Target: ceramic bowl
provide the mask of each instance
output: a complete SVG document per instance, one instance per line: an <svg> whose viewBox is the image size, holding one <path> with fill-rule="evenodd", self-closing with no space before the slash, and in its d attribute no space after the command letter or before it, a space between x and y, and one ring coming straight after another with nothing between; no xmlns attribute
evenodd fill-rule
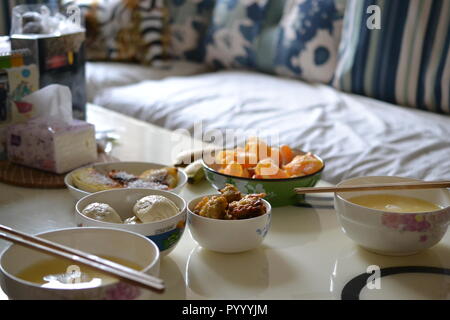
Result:
<svg viewBox="0 0 450 320"><path fill-rule="evenodd" d="M85 197L78 201L75 207L76 213L76 222L78 226L83 227L89 226L96 227L105 227L119 229L134 232L144 236L155 242L161 252L162 257L166 255L172 251L182 236L184 232L186 220L186 202L179 196L173 193L165 191L141 188L142 189L118 189L110 190L94 193ZM138 224L124 224L105 222L100 221L87 217L80 212L88 205L95 202L104 203L108 204L117 211L123 220L133 216L133 207L136 201L148 195L160 195L172 200L181 211L176 215L166 219L154 222Z"/></svg>
<svg viewBox="0 0 450 320"><path fill-rule="evenodd" d="M272 207L277 207L289 205L294 205L302 201L305 195L298 195L294 192L294 188L301 187L313 187L319 181L325 166L317 172L312 174L303 176L283 179L258 179L238 177L221 173L213 165L209 165L203 160L203 166L205 173L207 179L216 190L222 189L227 183L235 185L243 194L258 193L266 193L265 199L270 203ZM314 156L324 163L322 159L316 155Z"/></svg>
<svg viewBox="0 0 450 320"><path fill-rule="evenodd" d="M389 255L410 255L431 247L438 243L442 238L447 230L450 220L450 192L446 189L431 189L427 190L397 190L336 193L334 199L335 207L339 221L345 234L361 246L373 252ZM406 196L425 200L441 206L441 210L431 212L411 213L396 213L373 209L361 206L348 201L349 198L365 194L388 194ZM413 182L419 180L399 177L361 177L343 181L337 186L345 186L384 183Z"/></svg>
<svg viewBox="0 0 450 320"><path fill-rule="evenodd" d="M262 242L270 228L271 220L271 207L269 203L263 199L266 209L266 213L260 216L248 219L236 220L223 220L203 217L194 213L193 210L196 205L204 196L201 196L189 202L188 207L188 222L189 230L194 240L202 247L214 251L224 253L236 253L250 250L258 247Z"/></svg>
<svg viewBox="0 0 450 320"><path fill-rule="evenodd" d="M54 257L17 245L11 245L4 252L0 258L0 282L2 289L10 299L54 300L77 299L99 300L148 299L155 295L153 292L119 281L91 288L61 289L42 287L38 284L20 279L16 275L29 266ZM150 240L137 234L121 230L104 228L69 228L39 234L40 237L93 254L120 258L137 264L143 267L141 271L154 276L159 276L160 255L157 246Z"/></svg>
<svg viewBox="0 0 450 320"><path fill-rule="evenodd" d="M131 174L138 175L147 170L153 169L157 169L167 167L167 165L158 164L154 163L142 162L111 162L107 163L99 163L92 165L87 166L92 167L98 171L105 174L110 171L113 170L125 171ZM72 175L75 171L81 169L81 168L74 170L66 175L64 181L66 186L73 197L78 200L92 193L77 188L73 183ZM179 193L187 182L187 176L183 170L178 170L178 183L175 189L168 190L174 193Z"/></svg>

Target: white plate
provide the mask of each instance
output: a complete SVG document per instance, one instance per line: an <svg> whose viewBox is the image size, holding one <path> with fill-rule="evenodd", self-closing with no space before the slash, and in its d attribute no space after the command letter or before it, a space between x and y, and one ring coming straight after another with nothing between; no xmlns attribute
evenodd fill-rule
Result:
<svg viewBox="0 0 450 320"><path fill-rule="evenodd" d="M99 163L83 167L84 168L91 167L98 171L98 172L106 174L108 172L112 170L124 171L131 174L138 175L147 170L168 167L167 165L145 162L109 162L107 163ZM64 181L72 196L77 200L79 200L85 196L92 194L77 188L73 185L72 174L76 171L83 168L79 168L72 171L66 175ZM179 169L178 172L178 183L175 188L168 191L178 194L187 182L187 176L184 171Z"/></svg>

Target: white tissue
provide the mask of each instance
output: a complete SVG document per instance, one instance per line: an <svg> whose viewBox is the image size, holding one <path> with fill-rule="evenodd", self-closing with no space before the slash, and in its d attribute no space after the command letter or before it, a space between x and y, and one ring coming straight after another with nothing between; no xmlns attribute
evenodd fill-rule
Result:
<svg viewBox="0 0 450 320"><path fill-rule="evenodd" d="M35 117L55 118L67 124L71 123L73 119L72 112L72 97L70 89L66 86L55 84L51 84L23 98L22 100L33 105L34 113Z"/></svg>

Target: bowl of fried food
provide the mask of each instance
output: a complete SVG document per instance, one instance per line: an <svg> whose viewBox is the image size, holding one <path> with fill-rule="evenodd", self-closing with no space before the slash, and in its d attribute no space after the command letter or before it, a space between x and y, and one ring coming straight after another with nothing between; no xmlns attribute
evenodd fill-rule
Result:
<svg viewBox="0 0 450 320"><path fill-rule="evenodd" d="M190 201L188 205L188 224L190 232L194 240L202 247L212 251L224 253L235 253L247 251L257 248L263 241L269 231L271 220L271 206L264 198L265 194L251 194L243 195L234 185L228 184L217 194L199 197Z"/></svg>
<svg viewBox="0 0 450 320"><path fill-rule="evenodd" d="M77 169L67 174L65 178L65 184L74 198L78 200L92 193L109 190L124 188L143 188L169 191L175 193L179 193L187 181L187 175L182 171L174 167L170 167L160 164L144 162L111 162L107 163L99 163Z"/></svg>
<svg viewBox="0 0 450 320"><path fill-rule="evenodd" d="M265 199L274 207L289 205L294 205L299 202L301 196L294 193L294 188L301 187L312 187L319 181L324 168L324 162L318 155L293 149L286 145L282 145L278 147L270 146L260 139L255 137L250 137L243 147L214 151L203 157L203 166L207 180L218 190L223 189L226 183L234 184L242 193L266 193Z"/></svg>

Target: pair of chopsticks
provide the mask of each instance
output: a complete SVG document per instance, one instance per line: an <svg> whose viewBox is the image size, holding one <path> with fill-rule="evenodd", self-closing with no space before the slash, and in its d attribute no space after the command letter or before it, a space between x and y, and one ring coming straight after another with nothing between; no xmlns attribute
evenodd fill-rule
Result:
<svg viewBox="0 0 450 320"><path fill-rule="evenodd" d="M98 270L121 280L140 287L160 293L164 292L165 288L163 280L146 274L125 266L82 251L65 246L42 238L27 234L0 224L0 238L17 244L29 248L48 254L73 261L75 264L87 266Z"/></svg>
<svg viewBox="0 0 450 320"><path fill-rule="evenodd" d="M446 188L450 188L450 181L434 181L430 182L405 182L401 183L381 184L374 184L353 186L331 187L320 187L298 188L293 189L297 194L316 193L328 193L332 192L335 193L344 192L367 191L399 190L412 189L423 189Z"/></svg>

